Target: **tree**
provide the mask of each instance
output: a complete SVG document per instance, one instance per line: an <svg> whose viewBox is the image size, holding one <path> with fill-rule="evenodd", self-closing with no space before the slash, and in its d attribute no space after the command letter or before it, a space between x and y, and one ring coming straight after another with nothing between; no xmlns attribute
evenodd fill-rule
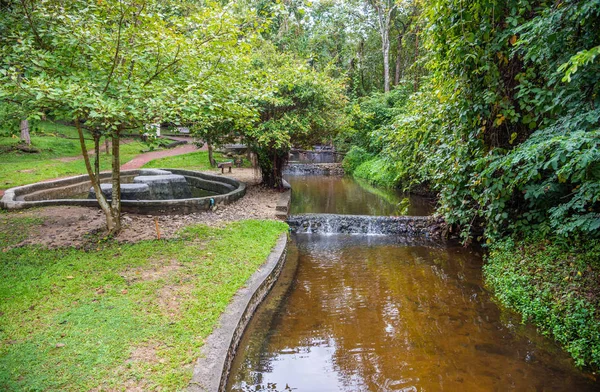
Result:
<svg viewBox="0 0 600 392"><path fill-rule="evenodd" d="M244 136L247 143L251 145L257 154L262 174L263 181L268 187L282 188L282 168L286 161L292 144L304 146L330 139L343 126L344 118L342 110L346 100L343 91L344 86L340 80L330 77L327 70L320 72L313 70L304 62L298 60L293 57L265 49L260 56L261 60L256 62L256 66L274 88L273 93L255 100L261 118L254 126L246 129Z"/></svg>
<svg viewBox="0 0 600 392"><path fill-rule="evenodd" d="M110 0L99 2L76 1L65 3L57 1L39 3L23 1L7 2L10 12L3 12L0 18L0 34L3 40L0 73L2 80L0 99L11 100L36 109L37 117L46 114L56 119L72 121L78 130L87 171L106 219L109 232L114 233L120 230L120 165L119 144L122 133L128 130L143 129L144 125L175 119L182 112L182 108L173 108L172 101L179 101L183 107L191 103L178 100L190 90L190 77L194 75L204 81L213 78L222 57L236 53L240 31L229 11L213 4L205 7L150 0ZM110 203L101 192L98 161L92 166L83 138L83 129L89 129L94 136L97 151L101 135L112 140L112 193ZM202 96L200 91L190 95L196 99Z"/></svg>
<svg viewBox="0 0 600 392"><path fill-rule="evenodd" d="M395 0L368 0L369 5L376 11L378 27L381 38L381 44L383 59L384 91L384 92L388 92L390 88L389 53L390 49L390 29L392 25L393 17L397 7Z"/></svg>

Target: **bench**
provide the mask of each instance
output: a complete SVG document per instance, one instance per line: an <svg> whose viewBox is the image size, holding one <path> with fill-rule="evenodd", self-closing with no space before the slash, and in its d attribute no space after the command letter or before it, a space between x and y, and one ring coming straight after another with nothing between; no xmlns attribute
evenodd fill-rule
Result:
<svg viewBox="0 0 600 392"><path fill-rule="evenodd" d="M232 167L233 163L230 161L226 162L221 162L216 165L218 166L216 167L221 168L222 174L224 173L224 169L227 168L229 168L229 173L233 172L232 171Z"/></svg>

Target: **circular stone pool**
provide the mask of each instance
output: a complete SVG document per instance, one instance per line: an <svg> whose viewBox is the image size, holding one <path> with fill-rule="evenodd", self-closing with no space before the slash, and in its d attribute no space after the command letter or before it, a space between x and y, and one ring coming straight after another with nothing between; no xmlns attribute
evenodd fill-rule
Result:
<svg viewBox="0 0 600 392"><path fill-rule="evenodd" d="M126 212L148 214L185 214L207 210L216 205L230 203L244 196L246 189L245 184L232 178L182 169L138 169L121 171L122 193L122 210ZM0 207L9 210L55 205L100 207L90 189L91 185L88 174L68 178L22 186L7 190L0 201ZM103 194L110 195L111 173L100 173ZM172 183L178 183L176 188L170 188ZM181 192L182 184L186 191ZM165 187L165 182L169 187Z"/></svg>

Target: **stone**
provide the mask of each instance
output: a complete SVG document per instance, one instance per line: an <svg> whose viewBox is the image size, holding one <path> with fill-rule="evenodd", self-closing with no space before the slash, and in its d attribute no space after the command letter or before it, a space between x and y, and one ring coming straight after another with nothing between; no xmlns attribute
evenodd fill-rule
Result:
<svg viewBox="0 0 600 392"><path fill-rule="evenodd" d="M180 175L171 174L167 175L135 176L134 178L134 183L139 184L145 184L150 187L150 192L153 200L159 200L182 199L192 198L192 194L191 189L184 176Z"/></svg>
<svg viewBox="0 0 600 392"><path fill-rule="evenodd" d="M151 200L151 194L149 186L145 184L121 184L121 200ZM112 184L100 184L102 192L107 199L112 199ZM96 194L93 186L88 193L88 199L96 199Z"/></svg>

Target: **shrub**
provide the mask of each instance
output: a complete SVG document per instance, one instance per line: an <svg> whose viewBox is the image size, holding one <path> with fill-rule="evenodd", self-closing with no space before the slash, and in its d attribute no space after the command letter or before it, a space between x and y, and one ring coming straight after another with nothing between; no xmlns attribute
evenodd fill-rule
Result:
<svg viewBox="0 0 600 392"><path fill-rule="evenodd" d="M364 149L360 147L354 146L346 155L342 163L345 173L352 175L355 171L358 166L367 161L373 158L373 155L369 153Z"/></svg>
<svg viewBox="0 0 600 392"><path fill-rule="evenodd" d="M509 308L522 313L524 322L530 321L536 324L543 333L552 336L572 355L578 366L588 366L596 369L600 368L600 293L597 282L600 277L600 241L587 241L584 246L568 246L555 241L543 240L538 238L519 241L512 238L507 238L492 245L484 267L485 282L495 293L500 302Z"/></svg>

